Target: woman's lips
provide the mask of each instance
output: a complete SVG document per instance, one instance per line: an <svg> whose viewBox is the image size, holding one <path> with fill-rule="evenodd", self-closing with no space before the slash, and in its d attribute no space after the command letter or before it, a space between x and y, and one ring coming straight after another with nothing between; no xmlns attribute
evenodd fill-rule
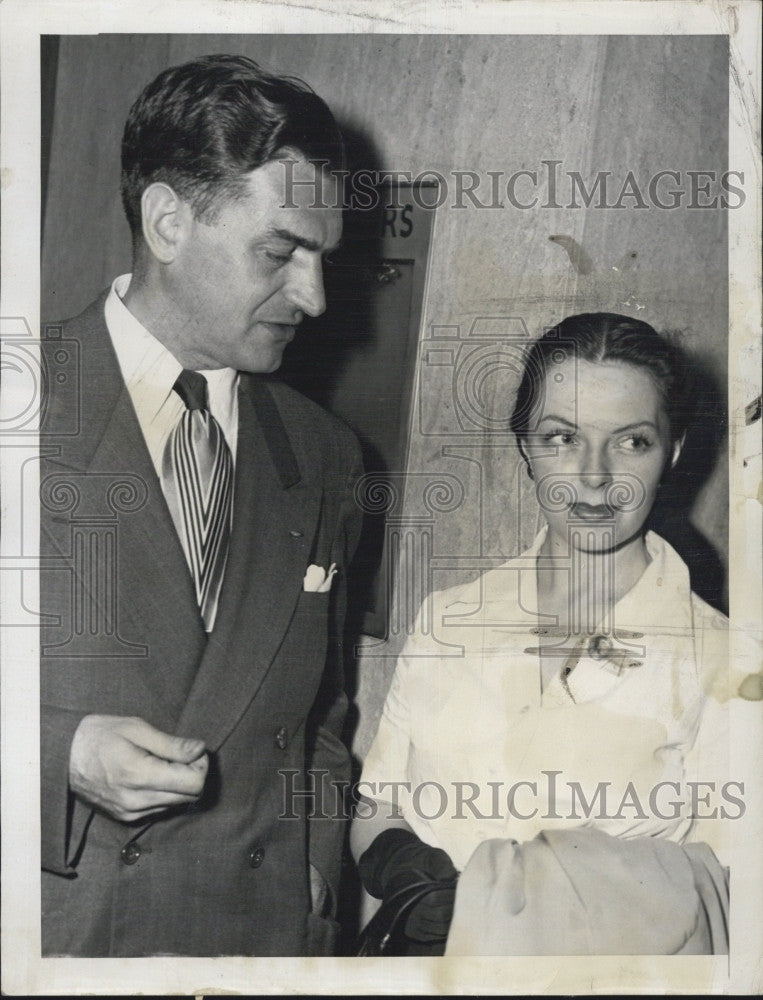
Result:
<svg viewBox="0 0 763 1000"><path fill-rule="evenodd" d="M587 521L591 521L612 520L616 510L606 505L592 505L584 503L575 503L570 508L571 514L576 518Z"/></svg>

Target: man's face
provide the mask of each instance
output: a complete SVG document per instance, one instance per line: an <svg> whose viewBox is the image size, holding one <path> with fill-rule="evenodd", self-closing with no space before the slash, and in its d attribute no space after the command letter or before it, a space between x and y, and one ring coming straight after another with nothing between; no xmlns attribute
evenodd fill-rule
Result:
<svg viewBox="0 0 763 1000"><path fill-rule="evenodd" d="M291 208L282 207L286 200L286 170L282 161L272 161L252 171L246 179L247 191L243 197L224 201L211 224L192 218L167 276L169 296L177 312L180 361L186 368L207 369L226 367L253 372L272 372L280 366L284 350L305 315L318 316L325 310L322 258L338 244L342 229L342 213L334 179L302 160L294 168L294 180L310 180L309 185L295 184L288 192Z"/></svg>

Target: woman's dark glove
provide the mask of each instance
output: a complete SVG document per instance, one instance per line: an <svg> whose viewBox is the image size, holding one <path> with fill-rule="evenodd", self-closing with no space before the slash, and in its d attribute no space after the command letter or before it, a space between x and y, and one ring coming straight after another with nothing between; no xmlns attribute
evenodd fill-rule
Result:
<svg viewBox="0 0 763 1000"><path fill-rule="evenodd" d="M458 873L446 852L425 844L411 831L395 827L379 834L361 857L358 864L361 881L371 895L386 901L421 883L433 886L409 912L403 929L406 937L416 941L427 942L444 940L447 936L452 916Z"/></svg>

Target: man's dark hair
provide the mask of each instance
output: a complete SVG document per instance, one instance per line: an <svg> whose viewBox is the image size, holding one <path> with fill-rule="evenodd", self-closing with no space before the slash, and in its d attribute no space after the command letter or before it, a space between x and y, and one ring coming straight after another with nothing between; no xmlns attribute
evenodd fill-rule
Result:
<svg viewBox="0 0 763 1000"><path fill-rule="evenodd" d="M129 113L123 136L121 190L124 208L135 241L141 233L141 197L146 187L153 182L165 182L193 206L196 218L211 218L221 201L242 195L245 187L244 175L289 151L309 161L324 164L327 170L342 170L345 161L341 133L329 108L306 84L295 78L269 76L247 56L209 55L166 70L144 89Z"/></svg>

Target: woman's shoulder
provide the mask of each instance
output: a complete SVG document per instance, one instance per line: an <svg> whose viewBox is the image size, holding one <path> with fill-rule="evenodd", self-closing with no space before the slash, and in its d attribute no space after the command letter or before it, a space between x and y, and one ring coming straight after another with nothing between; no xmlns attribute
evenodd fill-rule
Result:
<svg viewBox="0 0 763 1000"><path fill-rule="evenodd" d="M521 557L510 559L466 580L432 592L429 598L435 610L451 616L472 611L494 602L510 602L517 599L519 590L519 576L530 568Z"/></svg>
<svg viewBox="0 0 763 1000"><path fill-rule="evenodd" d="M703 628L713 629L714 631L727 632L729 627L729 618L719 610L711 605L692 590L690 597L693 617L696 624Z"/></svg>
<svg viewBox="0 0 763 1000"><path fill-rule="evenodd" d="M416 658L424 654L429 662L434 656L446 668L455 649L472 650L485 641L485 629L503 620L515 624L519 614L510 610L519 607L520 585L516 559L511 560L447 587L432 590L423 599L418 610L414 626L409 632L398 659L399 672L411 669L415 672Z"/></svg>
<svg viewBox="0 0 763 1000"><path fill-rule="evenodd" d="M761 644L742 626L731 622L727 616L692 592L691 601L694 620L695 646L697 650L704 691L722 703L739 696L751 701L749 694L744 692L752 688L746 679L756 676L760 670L761 654Z"/></svg>
<svg viewBox="0 0 763 1000"><path fill-rule="evenodd" d="M481 572L473 573L465 580L443 588L433 590L429 597L434 607L445 612L452 613L460 607L478 608L490 602L509 602L518 600L520 588L520 577L524 574L531 573L535 578L537 554L546 532L544 527L537 535L531 546L519 554L504 560L496 559L494 564Z"/></svg>

